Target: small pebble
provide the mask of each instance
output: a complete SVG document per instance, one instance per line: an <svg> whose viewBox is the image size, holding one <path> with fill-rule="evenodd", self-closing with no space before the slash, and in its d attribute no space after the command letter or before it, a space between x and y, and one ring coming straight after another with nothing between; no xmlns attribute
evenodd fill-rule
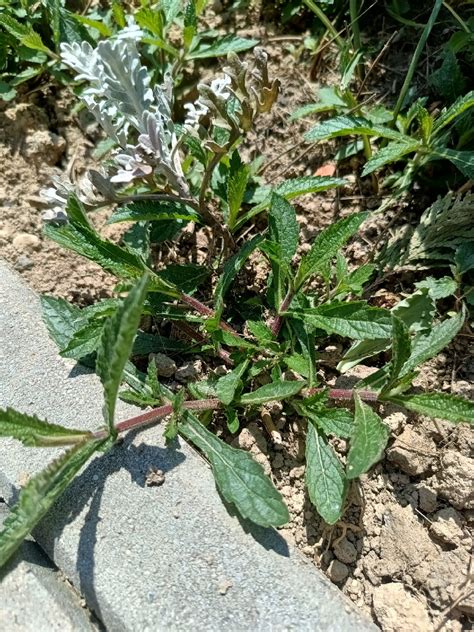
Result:
<svg viewBox="0 0 474 632"><path fill-rule="evenodd" d="M330 564L327 570L327 575L332 581L336 583L340 583L346 579L349 574L349 570L347 566L343 563L336 559L330 563Z"/></svg>

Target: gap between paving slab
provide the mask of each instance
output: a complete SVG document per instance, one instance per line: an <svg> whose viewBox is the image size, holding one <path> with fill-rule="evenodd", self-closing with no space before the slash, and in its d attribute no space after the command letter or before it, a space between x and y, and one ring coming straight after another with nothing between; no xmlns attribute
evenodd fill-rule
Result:
<svg viewBox="0 0 474 632"><path fill-rule="evenodd" d="M226 511L215 488L212 474L203 459L180 438L178 449L166 449L160 426L127 437L107 454L91 461L34 532L35 539L83 596L109 631L205 630L212 632L253 630L299 630L351 632L378 630L308 561L290 547L277 531L244 524ZM60 358L42 323L38 298L5 263L0 262L0 407L10 406L71 427L95 428L101 424L102 391L97 377L71 362ZM11 503L25 474L39 471L59 451L25 448L17 442L4 438L0 442L0 495ZM165 471L166 481L161 487L146 487L145 478L150 466ZM120 402L117 413L118 420L137 413L135 408Z"/></svg>

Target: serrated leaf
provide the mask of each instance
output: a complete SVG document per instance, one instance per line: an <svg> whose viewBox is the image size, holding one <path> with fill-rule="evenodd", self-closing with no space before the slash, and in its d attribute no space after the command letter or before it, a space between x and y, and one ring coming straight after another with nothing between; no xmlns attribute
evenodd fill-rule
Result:
<svg viewBox="0 0 474 632"><path fill-rule="evenodd" d="M466 110L474 106L474 91L470 91L465 95L459 98L449 107L437 117L434 125L433 132L436 133L445 127Z"/></svg>
<svg viewBox="0 0 474 632"><path fill-rule="evenodd" d="M359 228L368 215L367 213L357 213L342 219L328 227L319 234L314 241L310 251L302 258L295 282L297 288L300 288L310 277L320 273L323 269L327 262L331 260Z"/></svg>
<svg viewBox="0 0 474 632"><path fill-rule="evenodd" d="M408 328L404 323L404 322L392 314L392 356L390 364L388 383L385 388L389 390L390 386L395 383L411 353L411 342Z"/></svg>
<svg viewBox="0 0 474 632"><path fill-rule="evenodd" d="M316 508L321 517L329 524L335 524L342 515L347 489L346 479L342 465L333 449L310 422L306 438L306 469L305 480L311 502Z"/></svg>
<svg viewBox="0 0 474 632"><path fill-rule="evenodd" d="M252 48L258 44L260 40L252 39L247 39L230 34L219 38L209 43L202 42L193 50L187 55L187 59L200 59L224 56L231 52L241 52Z"/></svg>
<svg viewBox="0 0 474 632"><path fill-rule="evenodd" d="M44 516L56 500L71 482L75 476L96 450L105 442L96 441L79 444L65 453L49 465L42 472L30 479L27 484L21 491L17 502L4 522L3 529L0 534L0 568L4 565L17 549L25 538Z"/></svg>
<svg viewBox="0 0 474 632"><path fill-rule="evenodd" d="M245 372L249 363L248 359L238 365L235 369L220 378L216 383L216 393L219 400L226 406L230 405L235 398L236 392L242 385L241 377Z"/></svg>
<svg viewBox="0 0 474 632"><path fill-rule="evenodd" d="M265 403L269 401L282 400L295 395L305 386L305 381L278 381L267 384L259 388L252 392L243 394L240 398L239 403L243 405L257 405Z"/></svg>
<svg viewBox="0 0 474 632"><path fill-rule="evenodd" d="M78 199L70 194L66 208L69 220L67 224L59 226L51 223L44 226L44 232L47 236L60 245L81 255L97 263L107 271L120 278L129 279L139 279L148 268L140 257L113 243L100 237L90 224ZM161 279L156 275L152 274L150 280L150 290L158 291L176 297L180 294L173 286Z"/></svg>
<svg viewBox="0 0 474 632"><path fill-rule="evenodd" d="M346 409L342 408L329 408L323 405L319 406L302 404L299 408L302 415L306 416L327 435L333 435L342 438L348 438L352 436L354 425L353 415Z"/></svg>
<svg viewBox="0 0 474 632"><path fill-rule="evenodd" d="M180 219L189 221L200 222L201 218L199 214L191 208L183 204L153 201L138 201L126 204L116 209L107 222L109 224L128 221L162 221L174 219Z"/></svg>
<svg viewBox="0 0 474 632"><path fill-rule="evenodd" d="M136 255L142 259L146 264L150 258L150 226L148 222L137 222L128 229L122 236L122 243L131 253Z"/></svg>
<svg viewBox="0 0 474 632"><path fill-rule="evenodd" d="M272 193L269 215L269 237L272 242L276 244L278 255L281 261L290 264L292 259L296 252L298 244L299 234L299 228L294 207L278 194Z"/></svg>
<svg viewBox="0 0 474 632"><path fill-rule="evenodd" d="M219 439L205 428L193 415L188 413L184 421L179 424L179 431L200 449L210 461L218 490L227 502L235 506L241 516L263 527L273 526L277 527L287 523L289 519L289 514L280 494L275 488L270 480L265 474L261 465L254 461L250 454L230 446Z"/></svg>
<svg viewBox="0 0 474 632"><path fill-rule="evenodd" d="M143 305L148 289L149 278L146 273L130 292L114 316L110 317L106 322L103 329L100 345L97 352L96 369L103 385L105 402L104 409L104 419L112 435L114 431L114 418L117 395L125 365L129 358L142 312Z"/></svg>
<svg viewBox="0 0 474 632"><path fill-rule="evenodd" d="M5 437L12 437L22 442L25 446L46 447L68 445L81 442L90 436L90 432L67 428L60 425L41 420L35 415L29 415L15 410L10 407L5 410L0 410L0 436Z"/></svg>
<svg viewBox="0 0 474 632"><path fill-rule="evenodd" d="M303 377L308 378L310 374L309 358L297 353L292 354L284 357L284 362L288 368L294 371Z"/></svg>
<svg viewBox="0 0 474 632"><path fill-rule="evenodd" d="M452 277L447 276L437 279L433 277L429 277L419 282L415 283L415 287L428 290L429 294L433 300L438 300L455 294L456 290L458 289L458 285Z"/></svg>
<svg viewBox="0 0 474 632"><path fill-rule="evenodd" d="M464 312L459 312L456 316L449 318L434 326L429 333L416 336L412 343L412 351L410 356L406 362L401 373L403 375L419 367L422 363L438 354L443 349L447 346L460 330L464 322L465 317Z"/></svg>
<svg viewBox="0 0 474 632"><path fill-rule="evenodd" d="M466 422L474 426L474 401L467 400L450 394L436 393L423 393L425 394L403 395L393 396L388 399L393 402L417 413L457 423Z"/></svg>
<svg viewBox="0 0 474 632"><path fill-rule="evenodd" d="M250 321L246 321L246 326L249 331L252 335L258 342L264 346L268 342L274 341L275 337L268 326L264 323L260 321L252 321L248 320Z"/></svg>
<svg viewBox="0 0 474 632"><path fill-rule="evenodd" d="M305 134L304 138L308 141L315 141L333 138L343 136L361 134L386 138L403 142L406 137L402 134L385 126L373 124L370 120L359 117L355 117L343 115L323 122L317 125Z"/></svg>
<svg viewBox="0 0 474 632"><path fill-rule="evenodd" d="M474 241L470 242L466 242L460 245L456 252L455 261L457 268L459 274L464 274L473 269L474 269ZM455 292L453 291L451 294ZM449 280L453 281L452 279Z"/></svg>
<svg viewBox="0 0 474 632"><path fill-rule="evenodd" d="M300 107L295 110L290 117L289 121L294 121L309 115L317 113L321 113L331 111L336 109L336 105L319 102L317 103L310 103Z"/></svg>
<svg viewBox="0 0 474 632"><path fill-rule="evenodd" d="M362 172L362 176L366 176L383 166L397 161L408 154L417 151L421 144L417 141L413 140L414 141L397 142L399 141L392 142L382 148L370 159L365 164Z"/></svg>
<svg viewBox="0 0 474 632"><path fill-rule="evenodd" d="M334 189L347 183L346 179L322 176L305 176L286 180L277 185L273 190L276 193L289 201L295 198L308 193L316 193ZM239 224L264 210L270 206L272 189L268 187L263 187L257 190L256 194L260 200L261 196L264 199L251 209L242 219Z"/></svg>
<svg viewBox="0 0 474 632"><path fill-rule="evenodd" d="M239 214L246 190L248 181L250 176L250 168L241 162L239 157L238 162L235 160L231 160L230 171L227 182L227 189L228 217L227 222L228 226L231 231L234 229L238 215ZM238 157L238 153L234 155Z"/></svg>
<svg viewBox="0 0 474 632"><path fill-rule="evenodd" d="M195 264L172 264L167 266L164 270L160 271L160 278L164 279L180 289L183 292L187 294L191 294L208 278L210 273L209 269L203 266Z"/></svg>
<svg viewBox="0 0 474 632"><path fill-rule="evenodd" d="M42 311L42 316L51 337L61 350L66 347L76 332L77 328L76 321L82 322L82 312L78 307L61 298L44 295L40 295L40 300Z"/></svg>
<svg viewBox="0 0 474 632"><path fill-rule="evenodd" d="M66 346L61 349L61 356L67 358L79 360L85 356L95 352L99 346L104 322L100 320L93 319L89 321L85 321L83 326L76 330Z"/></svg>
<svg viewBox="0 0 474 632"><path fill-rule="evenodd" d="M301 319L308 325L314 328L321 328L327 332L360 340L375 340L389 337L391 333L391 319L389 311L381 308L370 307L364 302L339 303L335 302L323 305L319 307L301 310L292 314Z"/></svg>
<svg viewBox="0 0 474 632"><path fill-rule="evenodd" d="M350 449L347 458L347 465L346 470L348 479L354 479L370 469L381 457L386 446L390 433L389 428L385 425L377 414L366 404L361 400L359 395L356 390L354 393L355 407L354 429L351 440Z"/></svg>
<svg viewBox="0 0 474 632"><path fill-rule="evenodd" d="M177 352L187 350L189 350L189 343L184 343L183 341L171 339L155 334L145 332L138 330L133 346L132 355L137 356L148 356L149 353L166 352Z"/></svg>
<svg viewBox="0 0 474 632"><path fill-rule="evenodd" d="M465 177L470 179L474 179L474 151L465 151L455 150L447 148L433 150L433 155L449 160L453 164L454 164Z"/></svg>

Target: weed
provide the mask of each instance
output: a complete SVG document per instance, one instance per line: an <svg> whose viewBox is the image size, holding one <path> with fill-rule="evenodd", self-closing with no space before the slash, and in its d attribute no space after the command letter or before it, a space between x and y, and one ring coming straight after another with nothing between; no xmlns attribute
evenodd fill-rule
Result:
<svg viewBox="0 0 474 632"><path fill-rule="evenodd" d="M30 446L72 446L25 486L0 535L0 565L5 562L93 454L110 449L121 433L167 419L165 435L170 442L178 433L196 445L209 460L221 495L243 516L262 526L282 526L290 517L278 491L251 455L228 445L208 429L210 411L215 411L217 421L226 420L229 433L237 433L243 419L268 415L268 407L279 401L306 433L306 483L311 501L327 523L334 524L343 514L350 483L380 460L391 432L376 412L378 403L391 402L409 410L458 423L474 423L474 403L452 395L410 391L420 366L444 348L464 326L465 310L462 296L457 296L456 312L443 320L437 312L436 300L452 295L429 280L391 310L373 307L361 296L376 267L368 263L351 271L342 250L368 216L364 212L344 217L321 232L304 255L299 252L299 227L291 197L341 184L338 179L302 178L280 183L273 190L260 186L239 154L237 147L258 116L270 110L278 92L278 82L269 78L264 50L255 49L253 69L231 54L222 76L199 86L199 95L180 125L172 117L173 83L153 84L136 48L137 30L129 30L92 48L89 44L62 45L62 60L88 83L81 98L119 148L100 172L92 172L90 185L76 188L69 183L46 192L54 205L46 217L45 234L63 246L93 260L120 280L120 290L129 289L127 299L108 299L81 310L61 299L42 297L45 321L62 354L95 367L104 389L104 427L92 432L67 429L10 409L0 413L0 435L13 437ZM205 303L194 296L209 276L209 269L191 264L154 269L150 244L172 238L189 222L208 225L219 244L209 254L217 280ZM128 359L162 350L217 356L228 367L225 375L212 374L175 392L159 382L153 359L144 375ZM330 335L354 341L338 368L343 372L368 357L390 351L390 361L350 389L331 388L320 379L318 351ZM265 290L243 300L232 299L231 287L251 255L258 252L268 271ZM110 220L135 222L120 246L101 237L89 222L83 203L92 209L111 203L118 205ZM173 322L193 340L194 346L137 329L143 314ZM115 423L116 397L154 408L133 418ZM242 229L255 215L267 212L267 228L249 238ZM331 445L333 436L346 439L350 447L344 464ZM438 118L447 126L456 113L447 111ZM129 388L119 393L122 380Z"/></svg>

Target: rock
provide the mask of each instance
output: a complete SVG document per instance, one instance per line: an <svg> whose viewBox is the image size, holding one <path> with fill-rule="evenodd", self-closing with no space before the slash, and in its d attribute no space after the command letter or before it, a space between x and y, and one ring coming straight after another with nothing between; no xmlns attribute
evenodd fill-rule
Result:
<svg viewBox="0 0 474 632"><path fill-rule="evenodd" d="M47 130L38 130L25 136L24 143L22 149L22 153L25 158L33 161L37 160L50 165L55 165L59 160L66 148L66 143L65 139Z"/></svg>
<svg viewBox="0 0 474 632"><path fill-rule="evenodd" d="M419 507L423 512L428 513L435 511L437 504L437 496L435 492L430 488L424 485L418 488L419 503Z"/></svg>
<svg viewBox="0 0 474 632"><path fill-rule="evenodd" d="M31 269L34 265L33 261L27 256L22 254L18 258L14 265L14 268L20 272L22 272L26 270Z"/></svg>
<svg viewBox="0 0 474 632"><path fill-rule="evenodd" d="M347 578L349 574L349 570L347 566L343 563L336 559L331 561L326 572L329 578L335 583L341 583Z"/></svg>
<svg viewBox="0 0 474 632"><path fill-rule="evenodd" d="M373 601L373 609L378 622L383 632L430 632L433 628L428 613L428 609L426 603L415 597L408 592L401 583L392 583L382 584L374 589L372 597Z"/></svg>
<svg viewBox="0 0 474 632"><path fill-rule="evenodd" d="M432 565L431 571L425 581L423 588L427 595L438 608L444 608L450 606L455 598L462 592L465 585L470 563L470 552L461 546L451 551L442 551L436 560ZM460 603L456 605L456 609L470 616L474 614L474 593L469 594Z"/></svg>
<svg viewBox="0 0 474 632"><path fill-rule="evenodd" d="M357 557L357 551L354 545L346 538L341 538L333 547L333 551L336 557L343 563L350 564L356 561Z"/></svg>
<svg viewBox="0 0 474 632"><path fill-rule="evenodd" d="M447 450L441 460L441 466L434 479L434 486L439 496L446 500L457 509L474 509L474 487L472 483L474 479L474 459L468 457L455 450Z"/></svg>
<svg viewBox="0 0 474 632"><path fill-rule="evenodd" d="M165 481L165 474L161 469L150 467L147 474L145 482L147 486L151 487L154 486L161 486Z"/></svg>
<svg viewBox="0 0 474 632"><path fill-rule="evenodd" d="M430 533L434 539L444 544L457 546L464 535L462 527L462 519L459 513L454 509L450 507L438 511L434 516L434 520L431 525L430 529Z"/></svg>
<svg viewBox="0 0 474 632"><path fill-rule="evenodd" d="M161 353L157 353L152 355L157 369L157 374L162 377L172 377L177 370L177 366L173 359Z"/></svg>
<svg viewBox="0 0 474 632"><path fill-rule="evenodd" d="M305 466L301 466L295 467L291 469L289 473L290 479L299 479L303 478L305 471Z"/></svg>
<svg viewBox="0 0 474 632"><path fill-rule="evenodd" d="M408 426L396 439L392 446L386 451L388 459L397 465L401 470L410 475L414 476L423 474L430 470L436 456L436 445L432 439Z"/></svg>
<svg viewBox="0 0 474 632"><path fill-rule="evenodd" d="M411 506L402 507L398 505L390 505L383 514L384 525L380 534L380 554L381 562L377 567L376 572L382 577L392 577L397 574L411 574L417 583L422 583L431 570L432 565L439 555L438 549L429 536L427 531L417 519Z"/></svg>
<svg viewBox="0 0 474 632"><path fill-rule="evenodd" d="M28 233L20 232L13 239L12 244L15 249L19 252L24 253L25 251L28 253L39 249L41 244L40 240L37 236Z"/></svg>
<svg viewBox="0 0 474 632"><path fill-rule="evenodd" d="M197 379L199 373L199 369L198 365L199 361L192 363L188 363L178 368L175 372L175 378L180 382L185 383Z"/></svg>
<svg viewBox="0 0 474 632"><path fill-rule="evenodd" d="M386 416L383 416L383 420L386 425L390 428L392 434L397 435L402 429L405 425L408 418L406 414L400 411L395 411L397 412L392 412Z"/></svg>

